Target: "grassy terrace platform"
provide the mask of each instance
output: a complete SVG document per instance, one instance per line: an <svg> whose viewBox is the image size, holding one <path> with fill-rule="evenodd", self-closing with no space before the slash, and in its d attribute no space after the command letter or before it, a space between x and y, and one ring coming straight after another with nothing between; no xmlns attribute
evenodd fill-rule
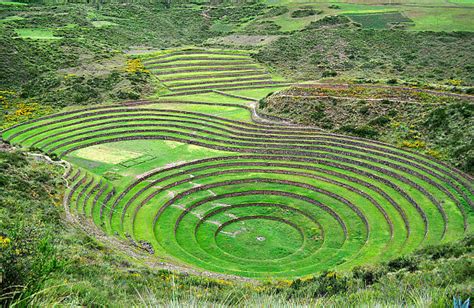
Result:
<svg viewBox="0 0 474 308"><path fill-rule="evenodd" d="M166 51L154 54L150 54L143 56L143 61L147 69L157 76L157 77L170 92L167 96L187 95L212 92L214 89L223 91L259 88L267 88L285 85L289 83L278 76L272 75L262 66L253 60L247 52L236 50L225 51L219 50L191 50Z"/></svg>
<svg viewBox="0 0 474 308"><path fill-rule="evenodd" d="M189 96L187 101L179 99L92 107L80 110L70 110L21 124L2 132L2 138L15 145L39 150L70 162L72 167L64 174L69 184L66 202L71 213L87 218L109 234L118 236L149 253L178 264L204 270L255 278L281 277L285 278L306 276L327 269L348 269L356 265L386 260L426 245L457 239L472 231L474 220L474 183L471 177L443 163L420 154L405 151L379 142L329 133L316 129L269 122L258 122L246 101L237 97L224 99L216 93L209 94L209 102L195 102L200 94ZM200 62L202 54L174 54L160 57L158 61L189 58ZM223 55L215 53L205 57L239 59L246 55ZM192 81L183 79L184 84Z"/></svg>

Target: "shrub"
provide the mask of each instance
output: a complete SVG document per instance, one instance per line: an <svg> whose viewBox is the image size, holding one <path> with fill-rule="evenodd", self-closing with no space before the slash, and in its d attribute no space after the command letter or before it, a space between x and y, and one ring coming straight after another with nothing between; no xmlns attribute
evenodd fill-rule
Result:
<svg viewBox="0 0 474 308"><path fill-rule="evenodd" d="M306 294L307 296L316 297L328 296L345 293L348 289L348 278L338 273L330 271L322 273L318 276L306 280L296 279L291 283L290 287L293 291L290 295L299 295Z"/></svg>
<svg viewBox="0 0 474 308"><path fill-rule="evenodd" d="M329 77L333 77L337 76L337 72L333 70L327 70L323 72L322 75L323 78Z"/></svg>
<svg viewBox="0 0 474 308"><path fill-rule="evenodd" d="M288 12L289 10L287 6L275 6L277 7L272 7L264 14L263 15L264 18L279 16L284 14Z"/></svg>
<svg viewBox="0 0 474 308"><path fill-rule="evenodd" d="M418 255L423 255L423 257L428 258L435 260L442 258L450 258L454 257L456 258L470 251L474 248L474 235L469 235L459 243L453 244L452 243L440 245L435 245L426 247L417 252Z"/></svg>
<svg viewBox="0 0 474 308"><path fill-rule="evenodd" d="M383 267L377 266L358 266L354 268L353 268L352 272L355 279L359 279L363 282L364 286L368 286L378 282L378 280L386 274L386 272Z"/></svg>
<svg viewBox="0 0 474 308"><path fill-rule="evenodd" d="M342 25L346 25L351 23L351 20L345 16L340 15L337 15L333 16L326 16L323 18L319 20L310 23L306 28L307 29L317 29L322 28L328 26Z"/></svg>
<svg viewBox="0 0 474 308"><path fill-rule="evenodd" d="M309 115L312 120L316 121L320 120L325 117L325 109L324 104L318 104L320 105L315 105L314 111L312 111Z"/></svg>
<svg viewBox="0 0 474 308"><path fill-rule="evenodd" d="M370 109L370 107L366 105L365 105L361 107L360 106L359 113L364 115L369 113Z"/></svg>
<svg viewBox="0 0 474 308"><path fill-rule="evenodd" d="M357 136L365 138L373 138L378 137L379 133L371 128L366 126L358 127L351 125L344 125L346 126L342 126L339 130L344 133L348 133Z"/></svg>
<svg viewBox="0 0 474 308"><path fill-rule="evenodd" d="M384 126L390 122L390 119L388 117L384 116L379 116L379 117L372 119L369 123L369 125L374 126Z"/></svg>
<svg viewBox="0 0 474 308"><path fill-rule="evenodd" d="M405 269L411 272L417 271L418 267L418 260L415 259L417 258L407 256L403 256L392 260L387 263L387 267L389 271L397 271L403 269Z"/></svg>
<svg viewBox="0 0 474 308"><path fill-rule="evenodd" d="M2 237L0 260L0 271L2 279L0 285L0 289L4 292L20 292L14 298L18 299L25 298L41 289L51 274L63 268L66 264L59 259L58 252L53 243L52 237L37 225L24 224L19 221L9 228L8 233Z"/></svg>
<svg viewBox="0 0 474 308"><path fill-rule="evenodd" d="M322 13L322 11L321 10L307 9L300 9L292 12L291 15L292 18L300 18L317 15Z"/></svg>

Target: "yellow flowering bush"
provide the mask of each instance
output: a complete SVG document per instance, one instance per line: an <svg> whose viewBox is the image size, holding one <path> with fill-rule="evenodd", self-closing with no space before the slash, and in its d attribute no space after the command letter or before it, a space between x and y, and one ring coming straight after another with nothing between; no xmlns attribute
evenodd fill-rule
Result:
<svg viewBox="0 0 474 308"><path fill-rule="evenodd" d="M426 147L426 143L424 141L420 140L411 141L407 140L403 140L405 141L402 141L402 146L404 147L418 149L424 148Z"/></svg>
<svg viewBox="0 0 474 308"><path fill-rule="evenodd" d="M128 59L127 62L126 72L129 73L139 73L143 72L144 73L148 73L149 71L145 69L145 67L141 61L141 59Z"/></svg>
<svg viewBox="0 0 474 308"><path fill-rule="evenodd" d="M461 86L463 83L463 81L459 79L449 79L447 82L447 84L454 86Z"/></svg>
<svg viewBox="0 0 474 308"><path fill-rule="evenodd" d="M437 151L438 150L428 149L426 152L427 154L431 156L439 159L443 157L442 156L441 152Z"/></svg>
<svg viewBox="0 0 474 308"><path fill-rule="evenodd" d="M16 93L12 91L0 91L0 105L3 112L3 128L7 128L17 123L21 122L47 114L53 112L52 108L47 106L43 106L36 102L32 102L18 101L16 97L15 98Z"/></svg>
<svg viewBox="0 0 474 308"><path fill-rule="evenodd" d="M0 245L3 249L4 248L8 247L11 241L11 239L7 237L0 235Z"/></svg>

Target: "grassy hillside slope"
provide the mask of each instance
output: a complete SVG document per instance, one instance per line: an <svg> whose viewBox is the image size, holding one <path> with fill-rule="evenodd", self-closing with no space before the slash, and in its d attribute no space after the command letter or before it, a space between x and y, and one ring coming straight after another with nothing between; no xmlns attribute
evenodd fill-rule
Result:
<svg viewBox="0 0 474 308"><path fill-rule="evenodd" d="M462 85L472 86L474 82L473 75L474 61L471 55L471 47L474 43L474 33L440 33L379 30L365 30L342 27L334 29L328 29L326 25L319 25L315 26L275 41L264 47L256 56L258 60L276 68L281 73L296 80L304 80L319 79L323 77L334 77L340 79L366 81L386 81L392 79L415 83L426 83L449 84L455 79ZM334 21L346 26L344 19ZM332 23L327 19L326 24Z"/></svg>
<svg viewBox="0 0 474 308"><path fill-rule="evenodd" d="M261 101L259 105L262 111L300 124L316 126L330 131L348 134L389 142L403 148L420 151L432 156L445 160L471 174L474 172L474 105L471 97L454 97L417 92L416 90L391 87L372 88L361 85L354 85L346 87L334 87L322 85L308 88L300 88L296 87L281 91Z"/></svg>

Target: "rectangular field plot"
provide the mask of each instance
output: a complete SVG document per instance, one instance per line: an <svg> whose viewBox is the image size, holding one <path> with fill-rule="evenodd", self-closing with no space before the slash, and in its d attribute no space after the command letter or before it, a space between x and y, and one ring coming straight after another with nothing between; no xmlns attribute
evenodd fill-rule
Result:
<svg viewBox="0 0 474 308"><path fill-rule="evenodd" d="M121 165L128 168L153 159L155 158L155 156L146 154L148 155L143 155L136 158L131 159L121 162L120 165Z"/></svg>
<svg viewBox="0 0 474 308"><path fill-rule="evenodd" d="M134 152L121 149L119 150L112 146L104 145L98 145L94 146L77 150L75 154L77 157L93 161L96 161L109 164L119 164L136 159L143 155L139 152Z"/></svg>
<svg viewBox="0 0 474 308"><path fill-rule="evenodd" d="M413 21L399 12L389 12L387 13L380 13L358 14L346 14L351 20L362 25L363 28L382 29L389 28L391 24L398 23L409 23Z"/></svg>

